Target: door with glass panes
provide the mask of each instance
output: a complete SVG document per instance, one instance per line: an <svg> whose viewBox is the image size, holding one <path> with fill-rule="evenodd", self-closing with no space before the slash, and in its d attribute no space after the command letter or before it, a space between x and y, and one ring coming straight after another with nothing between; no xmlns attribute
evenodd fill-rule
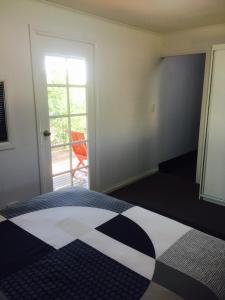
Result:
<svg viewBox="0 0 225 300"><path fill-rule="evenodd" d="M93 73L92 68L93 52L92 45L65 39L52 37L46 35L35 33L32 37L32 46L34 78L37 118L39 153L41 186L42 192L54 191L69 186L79 186L85 188L94 187L94 162L95 152L94 142L95 138L94 125L94 107L92 91Z"/></svg>

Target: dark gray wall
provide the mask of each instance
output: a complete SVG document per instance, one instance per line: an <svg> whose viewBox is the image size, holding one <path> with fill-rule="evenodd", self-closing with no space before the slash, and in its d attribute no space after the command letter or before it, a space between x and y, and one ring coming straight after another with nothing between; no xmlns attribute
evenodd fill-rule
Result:
<svg viewBox="0 0 225 300"><path fill-rule="evenodd" d="M160 83L159 106L158 114L159 120L159 150L160 162L165 161L197 149L198 145L198 139L200 119L204 74L205 60L205 54L196 54L194 55L185 55L165 58L161 60L160 73Z"/></svg>

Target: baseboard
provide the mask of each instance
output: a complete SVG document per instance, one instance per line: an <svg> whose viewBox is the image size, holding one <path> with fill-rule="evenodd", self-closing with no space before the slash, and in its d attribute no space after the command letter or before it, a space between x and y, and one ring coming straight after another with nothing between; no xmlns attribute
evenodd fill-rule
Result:
<svg viewBox="0 0 225 300"><path fill-rule="evenodd" d="M110 187L105 190L104 190L101 192L107 194L117 190L135 182L136 182L144 178L154 174L158 172L158 168L154 168L154 169L149 170L140 174L136 176L131 177L125 180Z"/></svg>
<svg viewBox="0 0 225 300"><path fill-rule="evenodd" d="M210 202L214 204L225 206L225 202L224 199L221 199L216 197L210 196L203 194L201 194L200 197L200 199L205 201Z"/></svg>

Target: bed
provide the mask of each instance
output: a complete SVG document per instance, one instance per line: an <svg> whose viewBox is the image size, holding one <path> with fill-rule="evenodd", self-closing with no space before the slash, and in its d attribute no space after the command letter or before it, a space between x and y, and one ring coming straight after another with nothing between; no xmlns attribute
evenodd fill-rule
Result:
<svg viewBox="0 0 225 300"><path fill-rule="evenodd" d="M55 192L41 195L31 200L11 206L0 211L1 260L0 265L0 299L30 300L35 299L62 299L97 300L105 299L132 300L137 299L170 300L191 299L189 300L225 299L225 242L170 219L150 211L102 194L78 188L69 188Z"/></svg>

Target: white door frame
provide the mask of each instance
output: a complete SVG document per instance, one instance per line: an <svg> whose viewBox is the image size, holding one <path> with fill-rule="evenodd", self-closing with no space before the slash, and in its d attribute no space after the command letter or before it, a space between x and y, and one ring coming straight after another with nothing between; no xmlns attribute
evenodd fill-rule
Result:
<svg viewBox="0 0 225 300"><path fill-rule="evenodd" d="M198 148L197 159L196 178L196 182L200 184L201 184L201 178L203 167L204 154L205 140L207 121L208 109L209 103L208 99L209 85L210 72L211 60L211 47L210 49L206 48L208 49L197 50L179 51L163 55L162 54L162 58L164 58L174 56L188 55L195 54L205 54L206 56L205 62L204 79L203 83L202 104L201 109L200 124L199 133Z"/></svg>
<svg viewBox="0 0 225 300"><path fill-rule="evenodd" d="M38 92L35 87L35 59L36 41L38 36L43 36L47 37L60 39L78 43L87 44L92 47L92 66L91 70L92 74L92 82L90 83L88 107L89 113L88 127L89 137L88 149L89 157L89 181L90 189L96 190L96 112L95 89L95 51L96 45L94 42L84 41L66 36L59 35L51 32L45 31L32 27L32 25L29 25L30 46L31 50L32 71L33 81L34 99L35 109L36 125L37 139L38 155L39 175L40 189L41 193L46 192L46 184L47 180L45 172L43 170L43 129L41 125L41 113L38 101ZM49 177L49 174L46 175Z"/></svg>
<svg viewBox="0 0 225 300"><path fill-rule="evenodd" d="M214 203L219 204L224 206L225 205L224 200L210 195L206 195L204 192L205 181L206 163L206 156L208 145L208 129L209 117L211 109L211 87L213 75L213 71L214 55L215 51L220 50L225 50L225 44L216 44L211 47L210 52L209 70L208 77L208 87L206 96L207 100L207 108L205 118L204 144L202 160L202 170L201 174L200 191L200 199L201 199Z"/></svg>

